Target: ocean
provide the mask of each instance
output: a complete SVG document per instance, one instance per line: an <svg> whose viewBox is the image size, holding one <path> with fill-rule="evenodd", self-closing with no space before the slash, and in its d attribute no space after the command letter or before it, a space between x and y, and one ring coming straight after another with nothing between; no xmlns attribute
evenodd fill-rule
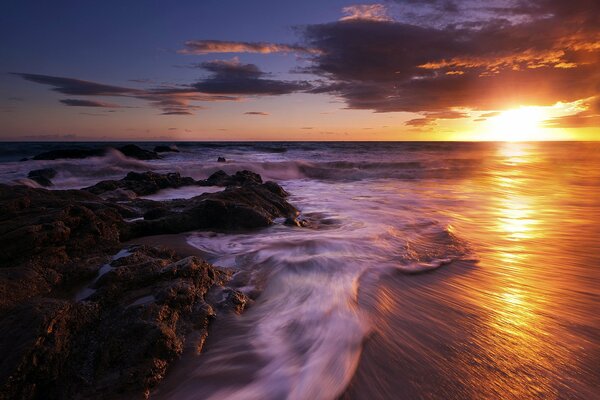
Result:
<svg viewBox="0 0 600 400"><path fill-rule="evenodd" d="M186 242L202 251L209 263L236 270L245 285L241 290L261 292L257 300L245 313L218 320L209 336L203 355L185 354L152 398L253 399L451 399L589 399L600 397L600 143L566 142L515 143L370 142L216 143L176 142L179 153L163 153L163 159L144 161L127 158L117 151L82 160L18 161L43 151L68 147L111 146L105 143L3 143L0 147L0 182L37 185L27 178L28 171L49 166L58 171L52 189L77 189L105 179L120 179L129 171L177 172L200 180L221 169L229 173L246 169L278 182L291 194L289 199L312 224L307 228L285 226L281 220L263 230L235 233L190 232L184 235ZM183 187L148 196L155 199L186 198L201 194L203 187ZM157 143L140 142L139 146L151 150ZM227 163L217 163L217 157L226 157Z"/></svg>

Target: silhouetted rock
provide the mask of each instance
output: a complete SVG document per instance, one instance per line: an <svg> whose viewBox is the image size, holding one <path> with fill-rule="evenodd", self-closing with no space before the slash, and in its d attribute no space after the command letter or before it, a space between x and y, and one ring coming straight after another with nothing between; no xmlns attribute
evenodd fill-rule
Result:
<svg viewBox="0 0 600 400"><path fill-rule="evenodd" d="M179 152L179 151L175 146L159 145L154 147L154 152L160 153L161 152Z"/></svg>
<svg viewBox="0 0 600 400"><path fill-rule="evenodd" d="M41 153L33 157L33 160L44 160L67 159L81 159L96 156L101 156L105 154L105 149L74 148L68 149L59 149Z"/></svg>
<svg viewBox="0 0 600 400"><path fill-rule="evenodd" d="M23 157L25 158L22 158L19 160L20 162L29 161L29 158Z"/></svg>
<svg viewBox="0 0 600 400"><path fill-rule="evenodd" d="M128 157L135 158L141 160L150 160L159 159L160 157L156 152L143 149L136 145L132 144L121 146L116 149Z"/></svg>
<svg viewBox="0 0 600 400"><path fill-rule="evenodd" d="M241 171L237 171L234 175L229 175L223 171L219 170L211 175L209 178L203 181L199 181L198 184L206 186L241 186L249 184L262 184L262 179L260 175L250 171L246 170Z"/></svg>
<svg viewBox="0 0 600 400"><path fill-rule="evenodd" d="M217 162L221 162L225 163L226 161L227 160L223 157L218 157Z"/></svg>
<svg viewBox="0 0 600 400"><path fill-rule="evenodd" d="M149 171L144 173L130 172L120 180L110 180L102 181L90 187L82 189L98 195L102 195L119 190L131 191L137 195L147 195L155 193L162 189L171 188L178 188L184 186L195 185L196 181L190 177L181 177L179 173L161 174ZM120 198L115 195L114 198Z"/></svg>
<svg viewBox="0 0 600 400"><path fill-rule="evenodd" d="M43 186L53 186L51 179L55 177L58 172L52 168L42 168L44 169L33 170L28 173L28 177Z"/></svg>

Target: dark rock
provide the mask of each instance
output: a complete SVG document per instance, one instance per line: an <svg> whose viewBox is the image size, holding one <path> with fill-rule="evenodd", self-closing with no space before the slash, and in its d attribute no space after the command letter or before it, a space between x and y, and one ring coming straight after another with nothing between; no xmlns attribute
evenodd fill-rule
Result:
<svg viewBox="0 0 600 400"><path fill-rule="evenodd" d="M226 158L222 157L218 157L217 162L221 162L225 163L226 162Z"/></svg>
<svg viewBox="0 0 600 400"><path fill-rule="evenodd" d="M289 196L289 193L283 189L280 185L275 182L271 181L268 181L264 183L264 187L267 189L280 197L285 197Z"/></svg>
<svg viewBox="0 0 600 400"><path fill-rule="evenodd" d="M237 171L234 175L229 175L223 171L219 170L211 175L208 179L198 182L200 185L211 186L237 186L261 184L262 183L262 179L260 175L250 171L246 170L241 171Z"/></svg>
<svg viewBox="0 0 600 400"><path fill-rule="evenodd" d="M181 355L187 336L199 342L191 344L197 351L201 350L216 306L224 312L241 312L248 302L242 294L232 290L222 305L210 305L208 293L214 290L223 292L222 285L231 278L231 273L220 270L194 257L182 258L167 250L139 247L132 254L113 263L114 269L105 275L96 285L97 290L89 300L77 304L71 301L45 298L33 299L16 307L2 317L0 324L0 342L4 357L0 361L0 398L38 399L87 398L143 398L165 375L170 364Z"/></svg>
<svg viewBox="0 0 600 400"><path fill-rule="evenodd" d="M128 157L135 158L141 160L150 160L159 159L160 157L156 152L143 149L136 145L132 144L121 146L116 149Z"/></svg>
<svg viewBox="0 0 600 400"><path fill-rule="evenodd" d="M22 158L19 160L20 162L29 161L29 158L23 157L25 158Z"/></svg>
<svg viewBox="0 0 600 400"><path fill-rule="evenodd" d="M181 177L179 173L158 174L154 172L149 171L143 173L129 172L125 177L118 181L112 180L102 181L93 186L82 189L94 194L101 195L118 190L124 190L129 191L141 196L155 193L162 189L171 188L178 188L184 186L195 185L196 181L190 177Z"/></svg>
<svg viewBox="0 0 600 400"><path fill-rule="evenodd" d="M174 146L160 145L156 145L153 150L157 153L164 152L179 152L179 150Z"/></svg>
<svg viewBox="0 0 600 400"><path fill-rule="evenodd" d="M28 177L43 186L52 186L53 184L50 180L55 177L58 172L52 168L42 168L44 169L33 170L28 173Z"/></svg>
<svg viewBox="0 0 600 400"><path fill-rule="evenodd" d="M101 156L105 154L105 149L100 149L72 148L70 149L59 149L41 153L33 157L34 160L44 160L67 159L80 159L97 156Z"/></svg>
<svg viewBox="0 0 600 400"><path fill-rule="evenodd" d="M49 292L58 286L78 276L84 269L86 262L80 259L103 254L119 245L121 225L125 224L122 219L131 211L119 206L105 203L99 198L89 193L75 190L67 191L51 191L20 186L0 185L0 311L23 299Z"/></svg>
<svg viewBox="0 0 600 400"><path fill-rule="evenodd" d="M263 183L259 175L243 171L230 177L240 183L218 193L208 193L191 199L160 202L136 198L125 205L104 200L87 190L52 191L18 186L0 185L0 399L125 398L143 398L165 375L169 367L185 348L200 350L208 333L208 325L217 313L242 312L251 301L243 292L224 287L232 278L232 273L218 269L195 257L183 258L168 250L144 247L130 249L131 254L112 261L110 270L98 278L97 270L122 248L120 242L131 237L188 231L198 229L233 230L268 226L274 218L297 216L297 210L285 200L286 192L274 182ZM156 187L178 184L192 178L182 178L177 174L132 173L122 180L104 184L112 190L148 190L149 181ZM82 302L74 302L77 289L93 283L94 292ZM125 223L124 218L138 217L144 213L147 220Z"/></svg>
<svg viewBox="0 0 600 400"><path fill-rule="evenodd" d="M306 227L309 226L309 222L303 219L291 217L289 217L285 220L284 224L290 226L302 227Z"/></svg>
<svg viewBox="0 0 600 400"><path fill-rule="evenodd" d="M231 231L264 227L271 225L276 217L295 217L298 211L281 196L283 189L277 190L275 182L268 185L264 184L245 185L241 187L229 188L221 192L204 194L190 199L180 199L167 202L150 202L140 206L150 209L147 205L158 204L168 211L153 212L148 219L141 221L136 221L126 226L122 234L127 238L131 238L149 235L185 232L195 230L204 230ZM161 214L161 218L153 218Z"/></svg>

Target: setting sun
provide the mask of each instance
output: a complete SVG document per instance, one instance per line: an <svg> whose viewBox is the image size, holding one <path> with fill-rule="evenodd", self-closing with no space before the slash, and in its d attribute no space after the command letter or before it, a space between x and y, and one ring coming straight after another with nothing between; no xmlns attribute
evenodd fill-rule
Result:
<svg viewBox="0 0 600 400"><path fill-rule="evenodd" d="M541 124L544 120L548 118L547 112L541 107L521 107L521 108L504 111L498 115L489 119L488 122L490 140L501 141L531 141L543 139L544 133Z"/></svg>

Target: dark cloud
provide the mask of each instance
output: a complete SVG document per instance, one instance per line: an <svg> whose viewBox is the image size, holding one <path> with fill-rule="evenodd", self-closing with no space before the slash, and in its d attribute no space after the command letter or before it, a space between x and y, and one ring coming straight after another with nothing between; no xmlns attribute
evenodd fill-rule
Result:
<svg viewBox="0 0 600 400"><path fill-rule="evenodd" d="M166 111L160 114L163 115L193 115L193 113L186 111L179 111L176 110L172 111Z"/></svg>
<svg viewBox="0 0 600 400"><path fill-rule="evenodd" d="M59 101L67 106L84 107L91 107L114 108L118 108L122 107L117 104L103 102L90 100L74 99L63 99Z"/></svg>
<svg viewBox="0 0 600 400"><path fill-rule="evenodd" d="M281 95L306 90L310 88L310 84L305 81L282 81L265 78L266 74L253 64L242 64L236 59L228 61L226 60L218 60L201 63L199 67L211 73L211 76L192 85L197 91L205 93L220 94L249 95Z"/></svg>
<svg viewBox="0 0 600 400"><path fill-rule="evenodd" d="M296 45L281 44L262 42L246 42L232 41L210 40L194 40L185 42L185 48L179 51L180 54L188 54L201 55L213 53L260 53L264 54L275 53L316 53L316 50Z"/></svg>
<svg viewBox="0 0 600 400"><path fill-rule="evenodd" d="M46 85L53 86L52 90L63 94L72 95L89 95L108 96L131 95L140 92L139 90L116 86L106 85L88 81L70 78L50 76L37 74L19 73L12 73L30 81Z"/></svg>
<svg viewBox="0 0 600 400"><path fill-rule="evenodd" d="M399 2L407 7L419 5L437 11L445 9L447 16L443 25L393 20L354 19L307 26L302 32L308 46L318 48L322 52L312 58L312 66L303 70L320 76L324 80L310 91L316 93L329 93L339 96L353 109L368 109L380 112L400 111L433 113L459 108L482 110L500 110L520 105L551 105L558 101L569 102L594 96L600 91L600 2L589 0L492 1L488 3L404 0ZM471 4L474 8L467 21L465 4ZM430 123L417 118L410 125ZM428 120L437 119L430 114Z"/></svg>
<svg viewBox="0 0 600 400"><path fill-rule="evenodd" d="M257 111L250 111L243 114L247 115L251 115L268 116L269 114L269 113Z"/></svg>
<svg viewBox="0 0 600 400"><path fill-rule="evenodd" d="M97 96L126 97L147 100L152 106L160 109L163 115L189 115L196 110L201 110L206 107L192 103L199 102L236 101L240 100L242 95L246 96L257 95L280 95L308 89L310 85L306 82L296 81L282 81L271 79L254 64L242 64L235 60L229 61L218 60L203 63L198 66L209 72L210 77L185 86L167 86L145 89L139 89L109 85L83 80L65 77L58 77L38 74L18 73L13 74L30 81L51 86L53 91L65 94L83 96ZM118 107L115 105L94 100L66 99L60 101L69 106L96 107Z"/></svg>

